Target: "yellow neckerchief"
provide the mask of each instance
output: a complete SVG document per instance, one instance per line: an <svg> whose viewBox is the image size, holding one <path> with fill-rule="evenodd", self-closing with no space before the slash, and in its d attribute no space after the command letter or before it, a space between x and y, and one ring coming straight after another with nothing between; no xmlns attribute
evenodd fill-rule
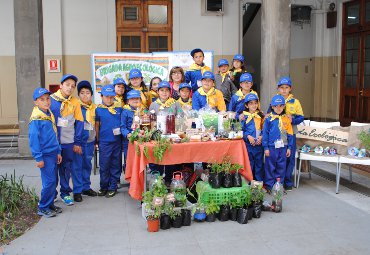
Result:
<svg viewBox="0 0 370 255"><path fill-rule="evenodd" d="M289 94L287 98L285 99L285 103L288 103L291 99L295 99L294 98L293 94Z"/></svg>
<svg viewBox="0 0 370 255"><path fill-rule="evenodd" d="M152 90L151 91L150 89L149 94L152 98L158 98L158 93L156 91Z"/></svg>
<svg viewBox="0 0 370 255"><path fill-rule="evenodd" d="M110 106L109 107L104 105L105 104L100 104L96 107L101 108L108 109L109 112L113 114L113 115L117 113L117 111L115 109L115 105L113 104Z"/></svg>
<svg viewBox="0 0 370 255"><path fill-rule="evenodd" d="M206 93L203 88L204 87L200 87L197 91L201 94L199 95L206 96L206 100L208 105L212 107L212 108L216 106L215 102L214 101L213 99L211 103L211 98L212 98L216 95L216 91L214 87L213 87Z"/></svg>
<svg viewBox="0 0 370 255"><path fill-rule="evenodd" d="M123 107L125 105L123 95L116 95L114 99L114 100L120 104L120 107Z"/></svg>
<svg viewBox="0 0 370 255"><path fill-rule="evenodd" d="M158 98L156 101L156 103L160 105L160 108L158 109L163 110L165 108L167 108L171 107L175 102L176 104L176 100L172 98L168 98L165 103L161 103L163 102Z"/></svg>
<svg viewBox="0 0 370 255"><path fill-rule="evenodd" d="M282 118L286 115L277 115L272 113L270 116L271 116L271 117L270 121L274 121L272 120L278 119L279 123L278 126L281 133L283 133L283 122Z"/></svg>
<svg viewBox="0 0 370 255"><path fill-rule="evenodd" d="M140 91L141 101L141 106L142 104L143 108L147 108L148 107L147 102L148 99L147 98L145 94L146 90L145 92L142 86L137 87L139 88L134 87L131 85L130 84L130 88L132 88L132 89Z"/></svg>
<svg viewBox="0 0 370 255"><path fill-rule="evenodd" d="M201 74L202 74L206 71L212 71L209 67L204 64L203 66L199 66L198 64L194 63L192 63L189 68L190 72L191 71L201 70Z"/></svg>
<svg viewBox="0 0 370 255"><path fill-rule="evenodd" d="M40 107L35 106L33 109L33 110L30 117L30 122L34 120L47 120L52 122L52 125L55 133L57 136L57 128L55 123L55 119L53 113L49 110L48 109L48 113L50 113L50 116L49 116L43 112L43 111L38 108Z"/></svg>
<svg viewBox="0 0 370 255"><path fill-rule="evenodd" d="M243 71L242 68L236 68L238 69L234 69L233 72L235 74L239 72L242 72Z"/></svg>
<svg viewBox="0 0 370 255"><path fill-rule="evenodd" d="M257 118L261 119L260 115L259 114L258 115L259 111L257 111L253 113L251 113L247 111L243 111L243 115L248 116L248 118L246 120L246 124L248 124L252 119Z"/></svg>
<svg viewBox="0 0 370 255"><path fill-rule="evenodd" d="M74 113L74 106L72 102L71 103L71 99L73 99L73 97L72 95L70 96L66 99L62 94L61 90L60 89L55 93L50 96L57 101L62 102L60 110L61 116L64 117L70 115Z"/></svg>
<svg viewBox="0 0 370 255"><path fill-rule="evenodd" d="M246 95L250 93L256 94L256 92L254 92L251 88L249 92L244 95L242 91L242 89L239 89L235 94L239 97L237 101L239 101L244 100Z"/></svg>
<svg viewBox="0 0 370 255"><path fill-rule="evenodd" d="M95 124L95 110L97 106L94 103L90 102L90 104L86 104L80 100L79 101L80 105L86 109L86 121L94 126Z"/></svg>
<svg viewBox="0 0 370 255"><path fill-rule="evenodd" d="M177 100L182 108L184 106L186 105L191 107L192 105L192 100L190 97L187 102L186 101L185 103L181 97Z"/></svg>
<svg viewBox="0 0 370 255"><path fill-rule="evenodd" d="M222 81L223 83L225 79L229 72L229 70L225 71L227 72L221 73L220 71L221 78L222 76Z"/></svg>

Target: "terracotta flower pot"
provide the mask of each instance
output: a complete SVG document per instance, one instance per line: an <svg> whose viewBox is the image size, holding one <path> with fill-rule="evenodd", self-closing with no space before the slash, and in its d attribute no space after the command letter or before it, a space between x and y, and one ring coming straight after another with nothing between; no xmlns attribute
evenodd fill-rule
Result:
<svg viewBox="0 0 370 255"><path fill-rule="evenodd" d="M147 219L148 231L149 232L158 232L159 230L159 219Z"/></svg>

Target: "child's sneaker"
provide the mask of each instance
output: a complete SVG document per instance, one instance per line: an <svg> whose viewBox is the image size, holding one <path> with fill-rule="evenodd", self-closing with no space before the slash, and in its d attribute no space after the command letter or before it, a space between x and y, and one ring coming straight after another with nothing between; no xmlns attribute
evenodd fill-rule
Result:
<svg viewBox="0 0 370 255"><path fill-rule="evenodd" d="M286 186L285 189L285 191L289 192L292 191L292 186Z"/></svg>
<svg viewBox="0 0 370 255"><path fill-rule="evenodd" d="M99 190L98 192L98 196L105 196L107 194L107 190Z"/></svg>
<svg viewBox="0 0 370 255"><path fill-rule="evenodd" d="M60 213L62 213L62 208L59 207L54 205L51 205L49 208L49 209L57 214Z"/></svg>
<svg viewBox="0 0 370 255"><path fill-rule="evenodd" d="M69 196L66 196L62 198L62 201L68 206L70 206L74 204L74 203L73 199Z"/></svg>
<svg viewBox="0 0 370 255"><path fill-rule="evenodd" d="M117 192L116 190L111 190L110 192L109 190L105 196L106 198L110 198L115 196Z"/></svg>
<svg viewBox="0 0 370 255"><path fill-rule="evenodd" d="M56 215L56 213L50 210L46 209L38 209L37 215L38 214L40 216L47 217L45 218L55 217Z"/></svg>

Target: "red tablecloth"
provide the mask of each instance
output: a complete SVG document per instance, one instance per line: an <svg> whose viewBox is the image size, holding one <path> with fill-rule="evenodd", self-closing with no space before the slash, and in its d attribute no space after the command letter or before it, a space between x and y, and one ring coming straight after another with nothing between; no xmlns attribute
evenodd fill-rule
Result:
<svg viewBox="0 0 370 255"><path fill-rule="evenodd" d="M172 144L171 151L165 153L163 160L159 163L162 165L168 165L184 163L201 162L221 162L223 157L229 154L233 163L237 163L243 166L243 169L239 172L250 182L253 178L250 166L248 154L245 144L243 140L223 140L214 142L193 142L178 144ZM140 154L137 154L135 150L136 142L133 144L129 143L126 167L125 178L130 184L129 193L133 199L141 200L144 189L144 174L147 163L155 163L153 152L154 143L148 143L145 144L148 148L150 158L148 160L143 153L144 144L139 145L140 147Z"/></svg>

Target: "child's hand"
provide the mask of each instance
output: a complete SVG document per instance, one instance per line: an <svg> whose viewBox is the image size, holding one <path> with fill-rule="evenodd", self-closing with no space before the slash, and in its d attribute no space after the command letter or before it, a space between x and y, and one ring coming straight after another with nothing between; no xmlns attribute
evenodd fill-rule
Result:
<svg viewBox="0 0 370 255"><path fill-rule="evenodd" d="M44 161L41 161L37 162L36 166L39 168L44 168Z"/></svg>
<svg viewBox="0 0 370 255"><path fill-rule="evenodd" d="M82 150L81 146L75 145L73 147L73 152L80 155L82 154Z"/></svg>
<svg viewBox="0 0 370 255"><path fill-rule="evenodd" d="M62 161L62 156L59 154L58 153L57 160L57 164L60 164Z"/></svg>
<svg viewBox="0 0 370 255"><path fill-rule="evenodd" d="M270 154L269 150L265 150L264 152L266 157L269 157L270 155Z"/></svg>
<svg viewBox="0 0 370 255"><path fill-rule="evenodd" d="M290 157L291 153L291 150L289 149L287 149L286 156L289 157Z"/></svg>
<svg viewBox="0 0 370 255"><path fill-rule="evenodd" d="M254 146L255 144L255 139L250 135L247 136L247 137L251 145Z"/></svg>
<svg viewBox="0 0 370 255"><path fill-rule="evenodd" d="M246 118L245 117L244 114L240 114L239 116L239 120L242 121Z"/></svg>
<svg viewBox="0 0 370 255"><path fill-rule="evenodd" d="M130 138L132 134L130 132L127 136L127 138Z"/></svg>
<svg viewBox="0 0 370 255"><path fill-rule="evenodd" d="M256 143L257 145L261 145L262 141L262 136L259 136Z"/></svg>

